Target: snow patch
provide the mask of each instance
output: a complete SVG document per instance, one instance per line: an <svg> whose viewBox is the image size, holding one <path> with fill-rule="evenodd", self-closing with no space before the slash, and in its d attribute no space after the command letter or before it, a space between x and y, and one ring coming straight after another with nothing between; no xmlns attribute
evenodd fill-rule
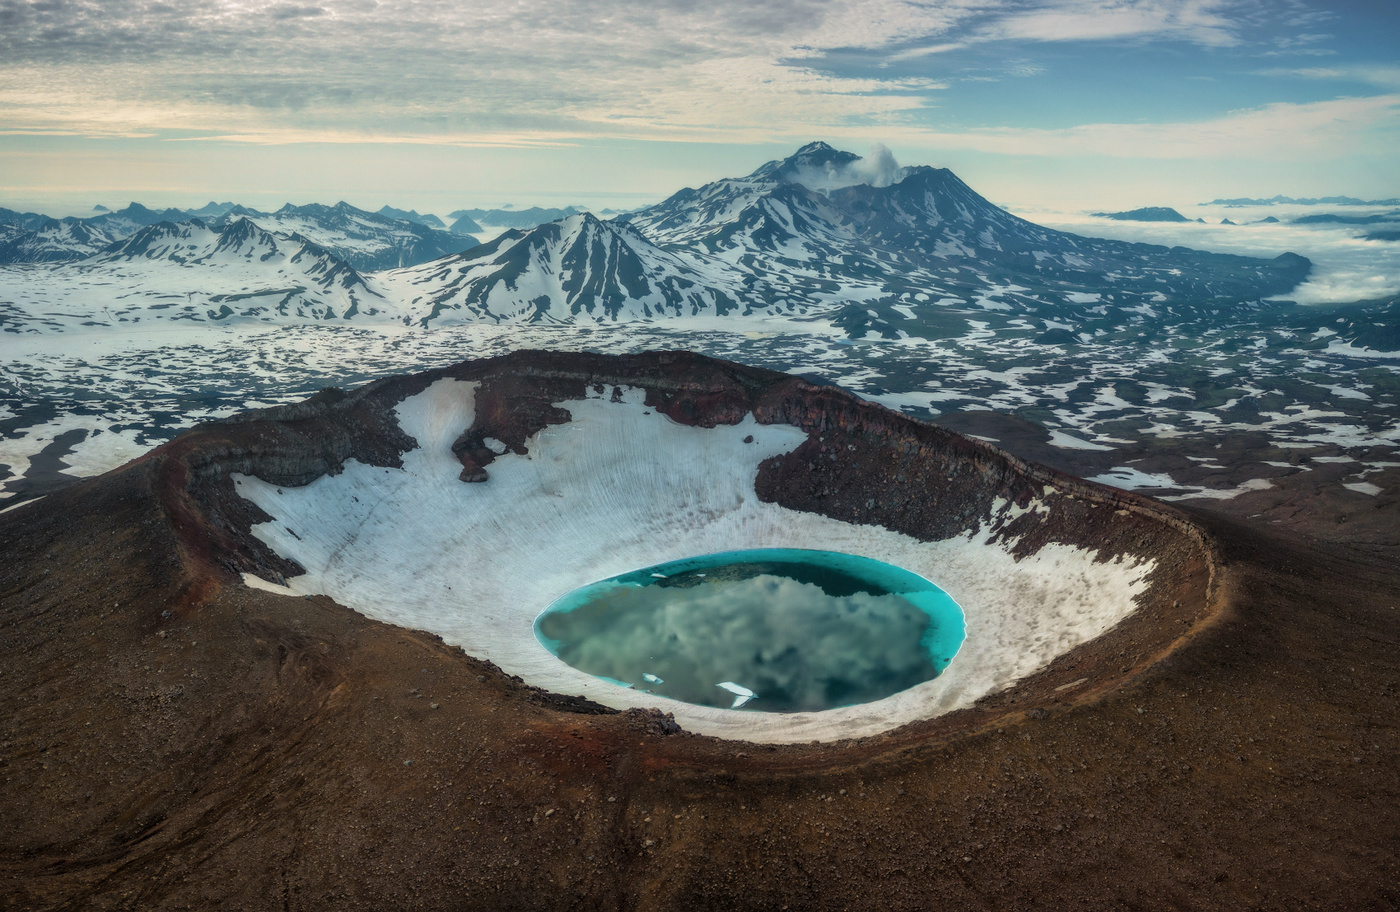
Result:
<svg viewBox="0 0 1400 912"><path fill-rule="evenodd" d="M1080 439L1057 429L1051 429L1049 443L1054 446L1062 448L1097 451L1109 451L1115 448Z"/></svg>
<svg viewBox="0 0 1400 912"><path fill-rule="evenodd" d="M244 572L240 575L245 585L252 588L287 596L300 597L301 594L286 586L265 580L251 573Z"/></svg>

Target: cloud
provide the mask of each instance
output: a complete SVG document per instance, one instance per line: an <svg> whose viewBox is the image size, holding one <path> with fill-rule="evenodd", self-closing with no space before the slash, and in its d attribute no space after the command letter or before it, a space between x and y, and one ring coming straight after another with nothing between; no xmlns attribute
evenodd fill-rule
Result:
<svg viewBox="0 0 1400 912"><path fill-rule="evenodd" d="M99 5L59 0L37 3L0 0L0 94L5 100L0 129L109 132L117 121L126 129L300 135L312 129L377 136L458 136L471 132L592 136L746 136L776 122L827 123L892 116L922 104L912 95L939 90L935 79L880 81L815 73L800 61L829 45L875 47L950 27L959 18L960 3L920 4L891 0L777 0L767 3L666 1L646 5L609 0L588 3L529 0L470 9L450 0L395 0L302 4L197 0L176 4L131 0L109 0Z"/></svg>
<svg viewBox="0 0 1400 912"><path fill-rule="evenodd" d="M272 19L282 21L292 19L313 18L325 15L326 11L323 7L315 6L300 6L286 4L272 7L267 10L267 15Z"/></svg>
<svg viewBox="0 0 1400 912"><path fill-rule="evenodd" d="M1390 90L1400 89L1400 67L1377 65L1352 65L1350 66L1278 68L1267 68L1254 71L1255 75L1326 80L1348 80Z"/></svg>
<svg viewBox="0 0 1400 912"><path fill-rule="evenodd" d="M845 165L828 164L825 168L806 167L791 177L792 182L799 183L814 191L825 192L845 187L867 184L873 187L886 187L898 182L905 176L906 170L899 165L890 149L882 144L875 144L867 156Z"/></svg>
<svg viewBox="0 0 1400 912"><path fill-rule="evenodd" d="M1291 160L1330 159L1345 154L1383 154L1400 142L1400 93L1308 103L1280 103L1231 112L1221 117L1198 121L1162 123L1094 123L1059 129L994 128L927 133L922 141L945 147L1015 155L1088 157L1097 156L1136 159L1216 159Z"/></svg>
<svg viewBox="0 0 1400 912"><path fill-rule="evenodd" d="M1239 43L1237 21L1228 14L1240 5L1233 0L1070 0L1066 2L1033 7L1002 18L986 26L980 40L1023 40L1047 42L1082 41L1148 37L1177 39L1208 46L1225 46Z"/></svg>
<svg viewBox="0 0 1400 912"><path fill-rule="evenodd" d="M591 674L628 682L683 701L728 707L734 695L716 686L723 681L734 682L758 692L751 708L772 711L811 711L882 698L934 677L936 670L923 645L931 617L900 595L859 593L830 597L816 585L763 574L749 579L688 587L619 588L576 611L544 615L540 627L546 636L565 642L558 654L568 663ZM663 679L662 684L645 680L644 672Z"/></svg>
<svg viewBox="0 0 1400 912"><path fill-rule="evenodd" d="M750 142L823 135L889 135L924 124L947 88L985 76L1037 76L1043 67L1023 53L1038 44L1076 40L1178 40L1216 47L1238 41L1253 4L1235 0L770 0L661 0L645 4L619 0L525 0L468 7L455 0L275 0L102 0L0 0L0 131L234 137L256 142L371 141L534 143L583 138ZM906 63L975 44L1012 50L1001 63L968 73L851 72L827 64L838 51Z"/></svg>
<svg viewBox="0 0 1400 912"><path fill-rule="evenodd" d="M1340 78L1346 74L1343 70L1332 68L1311 67L1307 68L1268 68L1254 71L1255 75L1271 77L1294 77L1316 79L1329 79Z"/></svg>

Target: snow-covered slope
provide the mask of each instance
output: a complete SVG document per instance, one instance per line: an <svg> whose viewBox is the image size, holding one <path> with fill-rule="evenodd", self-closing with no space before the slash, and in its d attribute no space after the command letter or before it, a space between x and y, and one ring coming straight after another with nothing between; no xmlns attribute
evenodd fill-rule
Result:
<svg viewBox="0 0 1400 912"><path fill-rule="evenodd" d="M832 201L862 238L914 261L993 255L1028 249L1058 250L1083 240L1029 223L988 202L947 169L912 167L901 182L882 188L860 185L836 189L830 195Z"/></svg>
<svg viewBox="0 0 1400 912"><path fill-rule="evenodd" d="M745 178L724 180L679 192L660 204L620 218L664 248L700 250L738 265L781 293L815 302L848 299L868 301L914 293L973 302L1014 290L1027 295L1023 308L1035 299L1050 307L1107 290L1122 294L1126 307L1168 301L1218 304L1221 299L1253 300L1290 289L1307 274L1307 262L1297 256L1268 261L1083 237L1038 226L993 205L945 168L870 168L857 156L814 142L787 159L767 163Z"/></svg>
<svg viewBox="0 0 1400 912"><path fill-rule="evenodd" d="M855 338L874 331L887 338L948 333L951 306L967 312L1005 311L1017 318L1108 332L1156 316L1158 307L1212 314L1231 307L1263 307L1262 300L1288 292L1308 275L1310 261L1289 253L1270 260L1083 237L1031 224L988 202L945 168L899 168L887 154L872 161L813 142L786 159L766 163L748 176L681 191L657 205L604 222L586 213L499 235L482 247L469 238L348 205L284 207L271 215L233 207L204 227L214 229L250 219L277 237L302 240L356 272L387 270L377 282L395 319L425 325L446 321L597 322L777 313L829 320ZM124 257L158 244L165 260L189 268L223 261L225 248L193 251L158 233L134 235ZM356 300L332 300L322 274L347 277L339 265L298 278L293 286L319 289L310 312L363 313ZM136 204L81 224L127 227L159 215ZM0 240L31 261L41 258L38 241L8 231ZM53 238L42 259L91 252L72 237ZM462 210L454 230L487 211ZM510 211L528 222L544 210Z"/></svg>
<svg viewBox="0 0 1400 912"><path fill-rule="evenodd" d="M334 206L314 204L296 207L289 204L273 213L252 216L266 230L284 234L298 234L332 252L360 271L372 271L410 266L462 252L477 244L472 238L455 235L420 224L358 209L343 201Z"/></svg>
<svg viewBox="0 0 1400 912"><path fill-rule="evenodd" d="M480 320L544 322L607 321L726 313L740 306L730 293L740 279L727 265L660 250L627 225L602 222L586 212L524 232L510 230L492 242L458 256L380 276L387 293L404 302L423 324Z"/></svg>
<svg viewBox="0 0 1400 912"><path fill-rule="evenodd" d="M0 264L60 262L82 259L99 251L112 243L114 237L88 221L69 217L59 220L45 218L29 230L11 225L0 226Z"/></svg>
<svg viewBox="0 0 1400 912"><path fill-rule="evenodd" d="M163 221L176 222L182 221L191 217L191 213L177 209L153 210L133 201L126 207L118 211L110 212L85 220L88 225L99 229L114 239L118 239L130 236L142 228L157 224Z"/></svg>
<svg viewBox="0 0 1400 912"><path fill-rule="evenodd" d="M34 265L0 270L0 316L7 330L19 332L50 331L126 323L256 321L275 322L357 318L375 320L402 319L395 308L348 263L304 237L272 235L244 217L222 227L214 227L200 220L152 225L80 262L48 266Z"/></svg>
<svg viewBox="0 0 1400 912"><path fill-rule="evenodd" d="M446 230L447 226L438 216L431 214L421 214L414 210L403 210L386 205L377 210L376 214L386 218L420 224L426 227L439 230Z"/></svg>
<svg viewBox="0 0 1400 912"><path fill-rule="evenodd" d="M863 184L833 190L828 197L862 240L908 266L947 276L969 265L1014 281L1047 286L1069 293L1110 288L1191 302L1214 301L1219 297L1257 298L1289 289L1307 272L1301 257L1283 258L1272 261L1217 255L1192 250L1084 237L1046 228L1017 217L987 201L947 169L914 166L898 183L878 188Z"/></svg>
<svg viewBox="0 0 1400 912"><path fill-rule="evenodd" d="M498 232L510 229L528 230L547 223L582 214L582 210L571 206L560 208L544 208L535 206L522 209L507 208L503 209L467 209L454 211L449 217L454 220L450 230L460 234L473 234Z"/></svg>
<svg viewBox="0 0 1400 912"><path fill-rule="evenodd" d="M842 223L841 214L822 196L799 184L769 184L748 178L709 185L681 199L674 197L657 207L629 218L631 226L666 247L691 246L734 262L758 265L774 260L793 265L812 266L833 257L862 252L864 246L856 234Z"/></svg>
<svg viewBox="0 0 1400 912"><path fill-rule="evenodd" d="M712 182L697 189L685 188L659 204L622 216L615 220L630 225L659 244L673 246L694 244L714 232L717 227L731 223L778 185L774 181L749 178L734 178Z"/></svg>

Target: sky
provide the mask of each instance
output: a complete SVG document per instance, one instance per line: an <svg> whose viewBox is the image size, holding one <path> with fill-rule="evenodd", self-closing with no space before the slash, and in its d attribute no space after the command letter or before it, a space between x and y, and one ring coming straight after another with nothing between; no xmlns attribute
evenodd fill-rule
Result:
<svg viewBox="0 0 1400 912"><path fill-rule="evenodd" d="M344 200L371 209L387 204L445 214L455 208L534 204L632 208L715 178L741 175L814 139L862 153L880 143L902 163L949 166L982 194L1001 204L1074 208L1186 205L1218 197L1345 194L1367 198L1400 196L1400 7L1394 0L767 0L501 0L491 4L460 0L0 0L0 205L66 215L90 211L93 203L197 206L213 198L260 206Z"/></svg>

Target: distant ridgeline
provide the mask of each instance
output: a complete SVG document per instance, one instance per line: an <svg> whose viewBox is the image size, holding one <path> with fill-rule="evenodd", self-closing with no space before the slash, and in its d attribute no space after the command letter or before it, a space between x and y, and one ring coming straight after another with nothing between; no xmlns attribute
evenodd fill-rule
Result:
<svg viewBox="0 0 1400 912"><path fill-rule="evenodd" d="M465 209L452 212L449 217L454 220L450 229L453 233L474 234L496 229L530 229L542 224L581 214L585 210L572 206L561 208L550 208L532 207L524 209L505 208L493 209ZM610 209L600 210L600 215L614 214Z"/></svg>
<svg viewBox="0 0 1400 912"><path fill-rule="evenodd" d="M1359 236L1365 240L1384 241L1400 240L1400 209L1385 213L1358 215L1331 213L1320 213L1300 216L1291 220L1292 225L1343 225L1372 226L1372 230ZM1122 221L1161 222L1183 223L1188 222L1205 223L1204 218L1190 219L1170 207L1144 207L1124 212L1094 212L1093 216ZM1276 203L1289 203L1306 205L1327 204L1361 206L1400 205L1398 200L1381 200L1365 201L1350 197L1331 197L1312 199L1296 199L1280 196L1269 200L1216 200L1216 204L1238 207L1248 205L1272 205ZM1246 224L1278 224L1281 220L1271 215ZM1225 217L1220 221L1220 225L1233 226L1240 224Z"/></svg>
<svg viewBox="0 0 1400 912"><path fill-rule="evenodd" d="M1170 222L1185 222L1192 221L1173 208L1165 207L1144 207L1128 211L1111 213L1105 212L1097 212L1092 214L1096 217L1100 217L1123 221ZM1204 222L1200 218L1196 222Z"/></svg>
<svg viewBox="0 0 1400 912"><path fill-rule="evenodd" d="M814 142L786 160L769 162L749 175L682 190L661 203L604 221L586 212L526 230L510 230L462 255L382 276L385 283L400 289L392 298L422 301L421 322L460 320L560 322L778 313L827 315L852 335L894 335L935 318L941 304L970 305L981 309L1053 313L1089 303L1109 310L1158 306L1230 306L1288 292L1304 279L1312 264L1293 253L1268 260L1084 237L1034 225L991 204L946 169L911 166L872 186L859 156Z"/></svg>
<svg viewBox="0 0 1400 912"><path fill-rule="evenodd" d="M1377 200L1365 200L1348 196L1331 196L1319 198L1296 198L1280 195L1268 199L1252 198L1217 199L1199 205L1218 205L1239 207L1248 206L1290 205L1337 205L1360 206L1400 206L1400 198L1393 198Z"/></svg>
<svg viewBox="0 0 1400 912"><path fill-rule="evenodd" d="M51 302L65 296L79 317L95 271L125 288L119 307L106 296L98 321L357 319L427 326L447 322L589 322L780 314L826 318L852 337L934 332L951 309L1117 321L1150 319L1159 309L1261 308L1263 299L1287 293L1305 279L1312 264L1294 253L1263 259L1080 236L1035 225L991 204L946 169L918 166L878 174L859 156L816 142L744 176L681 190L661 203L605 220L577 209L475 209L454 211L448 231L436 217L386 207L375 214L351 206L289 205L269 214L229 203L212 203L198 210L152 210L136 205L84 219L61 219L0 209L0 262L49 263L46 272L6 277L19 311L6 317L7 331L25 331L26 299L43 300L49 329L68 319ZM1138 217L1186 219L1172 209L1146 209L1107 217ZM500 232L484 244L467 235Z"/></svg>
<svg viewBox="0 0 1400 912"><path fill-rule="evenodd" d="M359 270L370 271L408 266L464 251L477 242L446 232L437 218L385 207L375 214L342 202L332 207L316 204L297 207L289 204L274 212L263 212L235 204L211 202L202 208L153 210L136 203L86 219L53 219L39 214L0 209L0 263L77 261L89 257L146 228L164 223L181 224L194 219L217 229L243 218L252 219L265 230L309 238Z"/></svg>

